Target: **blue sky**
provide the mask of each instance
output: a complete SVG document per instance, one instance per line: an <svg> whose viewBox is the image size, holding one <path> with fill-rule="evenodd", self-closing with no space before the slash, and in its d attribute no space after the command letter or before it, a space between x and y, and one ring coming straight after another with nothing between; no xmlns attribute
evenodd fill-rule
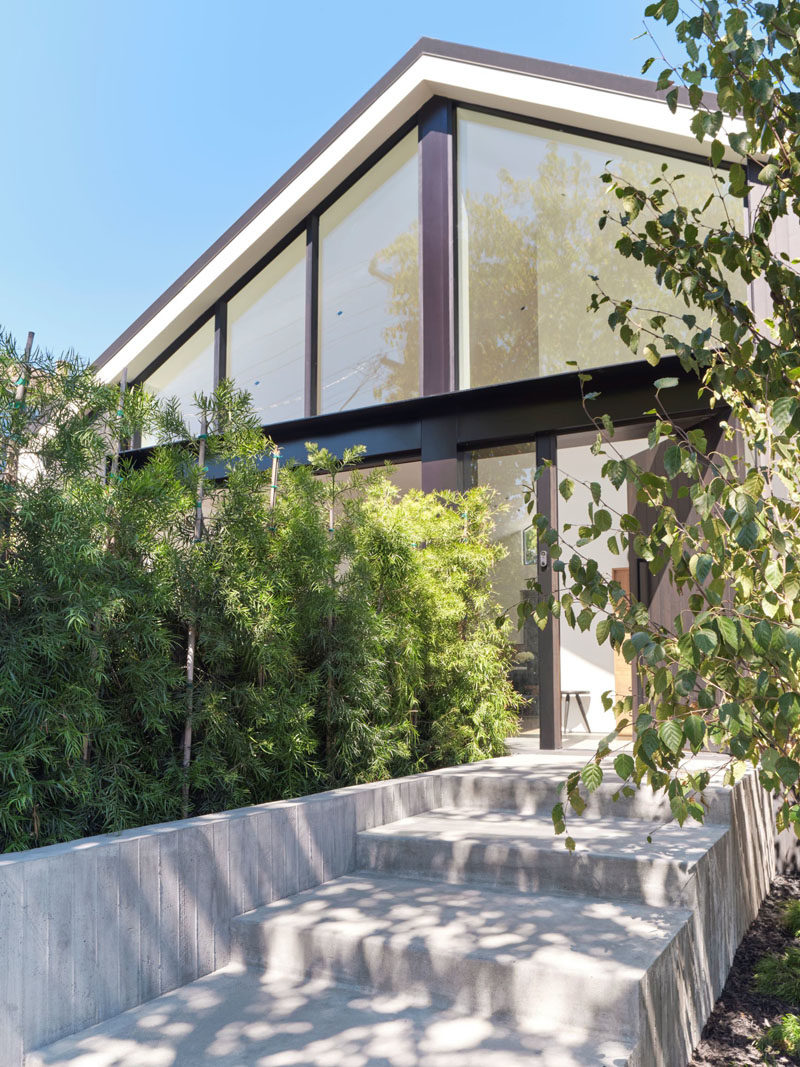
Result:
<svg viewBox="0 0 800 1067"><path fill-rule="evenodd" d="M4 0L0 17L4 59L0 69L0 128L5 158L0 166L0 323L21 338L32 328L40 344L56 351L73 347L91 361L422 35L637 76L651 48L647 41L632 40L641 30L645 0L530 0L492 3L443 0L403 0L398 4L344 1L338 4L258 0Z"/></svg>

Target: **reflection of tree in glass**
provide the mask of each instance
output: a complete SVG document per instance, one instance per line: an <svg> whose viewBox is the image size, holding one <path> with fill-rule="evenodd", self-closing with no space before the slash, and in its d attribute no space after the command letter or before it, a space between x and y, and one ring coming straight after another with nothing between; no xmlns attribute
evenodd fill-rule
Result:
<svg viewBox="0 0 800 1067"><path fill-rule="evenodd" d="M373 257L369 266L370 274L388 284L387 307L387 326L381 331L386 348L373 364L376 378L374 393L377 402L390 402L420 395L419 228L416 221L411 227Z"/></svg>
<svg viewBox="0 0 800 1067"><path fill-rule="evenodd" d="M495 190L476 197L468 188L462 193L459 229L461 271L466 273L468 297L462 310L461 331L470 353L470 387L564 372L569 360L590 367L630 361L631 353L608 328L604 317L586 312L595 286L590 275L599 275L604 289L622 299L630 298L635 304L685 313L683 301L663 293L651 273L634 260L619 256L613 248L618 235L611 226L601 231L597 224L606 204L604 186L599 177L605 161L556 142L549 143L533 178L515 178L505 169L498 170ZM418 229L416 224L373 258L369 271L388 284L387 325L382 333L386 347L379 360L384 379L375 389L376 398L385 402L417 394L419 361L419 274ZM712 187L705 170L675 163L669 172L686 174L675 186L681 202L690 207L702 205ZM628 181L643 187L652 179L652 160L627 159L617 165Z"/></svg>

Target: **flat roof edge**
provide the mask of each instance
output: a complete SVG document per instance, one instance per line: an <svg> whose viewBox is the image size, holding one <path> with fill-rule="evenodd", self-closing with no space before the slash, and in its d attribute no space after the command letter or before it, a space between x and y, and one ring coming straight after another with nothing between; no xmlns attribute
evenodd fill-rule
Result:
<svg viewBox="0 0 800 1067"><path fill-rule="evenodd" d="M656 83L645 79L615 74L430 38L422 37L350 108L215 241L92 362L95 368L102 368L239 234L273 200L317 158L397 80L423 56L453 60L628 95L657 100L663 99L663 92L656 89Z"/></svg>

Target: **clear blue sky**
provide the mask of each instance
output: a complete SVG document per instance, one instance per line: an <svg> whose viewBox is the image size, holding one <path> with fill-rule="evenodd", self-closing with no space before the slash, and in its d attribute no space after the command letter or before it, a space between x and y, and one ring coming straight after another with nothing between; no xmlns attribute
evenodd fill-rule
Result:
<svg viewBox="0 0 800 1067"><path fill-rule="evenodd" d="M4 0L1 6L0 123L3 157L0 166L0 323L22 339L33 328L41 345L57 351L73 346L91 361L209 245L422 35L637 76L650 50L649 42L632 40L641 30L645 0L498 0L405 0L392 4L346 1L322 4L299 0Z"/></svg>

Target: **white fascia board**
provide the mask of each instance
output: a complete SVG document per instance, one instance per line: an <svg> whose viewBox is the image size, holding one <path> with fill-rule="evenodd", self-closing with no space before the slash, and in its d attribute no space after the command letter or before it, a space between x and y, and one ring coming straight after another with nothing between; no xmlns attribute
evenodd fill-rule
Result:
<svg viewBox="0 0 800 1067"><path fill-rule="evenodd" d="M704 151L688 128L692 110L681 105L673 116L664 101L441 57L424 55L419 58L235 236L97 372L102 381L116 380L127 365L130 378L139 373L232 286L235 282L301 221L404 123L410 119L431 96L440 95L463 102L573 126L599 133L633 139L652 146L695 153Z"/></svg>

